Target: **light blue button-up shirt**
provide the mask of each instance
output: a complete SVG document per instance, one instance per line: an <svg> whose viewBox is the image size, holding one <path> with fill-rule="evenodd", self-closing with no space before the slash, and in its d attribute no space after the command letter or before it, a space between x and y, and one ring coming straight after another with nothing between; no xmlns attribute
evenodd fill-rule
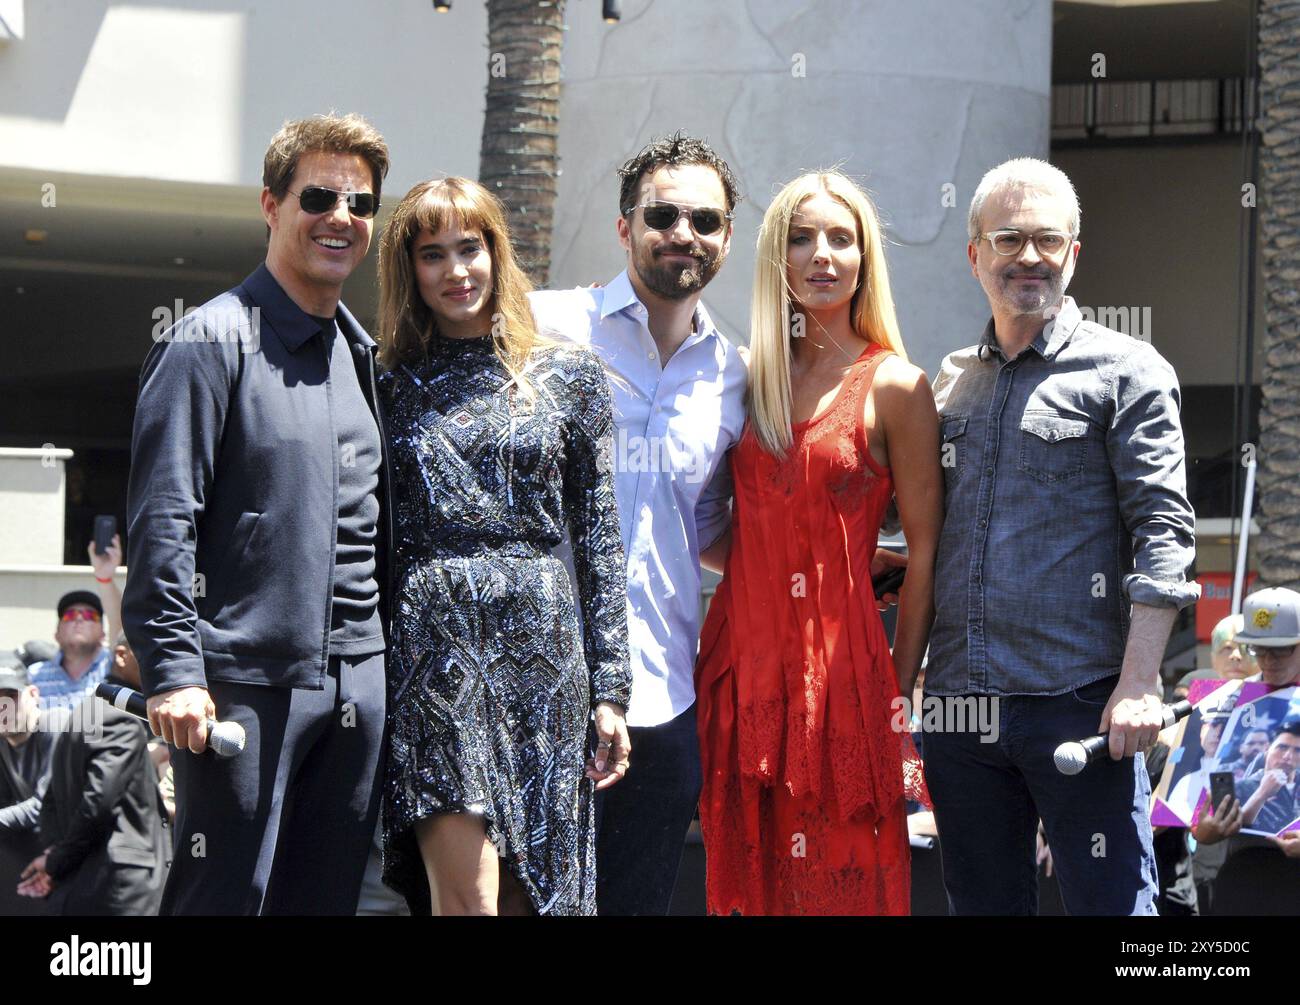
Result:
<svg viewBox="0 0 1300 1005"><path fill-rule="evenodd" d="M79 678L74 680L63 667L63 651L60 650L53 659L36 664L30 670L30 682L38 687L40 706L46 710L58 708L70 710L80 703L85 696L94 692L97 686L107 678L112 667L112 652L105 646L100 651L86 672Z"/></svg>
<svg viewBox="0 0 1300 1005"><path fill-rule="evenodd" d="M648 327L648 315L625 271L603 288L531 293L532 310L541 334L592 346L610 373L617 432L614 466L622 539L627 559L629 645L633 679L628 721L633 727L664 724L690 707L695 698L693 676L700 626L700 552L724 531L730 519L731 483L725 454L739 440L744 424L747 369L738 352L716 328L702 304L697 307L693 332L664 366Z"/></svg>

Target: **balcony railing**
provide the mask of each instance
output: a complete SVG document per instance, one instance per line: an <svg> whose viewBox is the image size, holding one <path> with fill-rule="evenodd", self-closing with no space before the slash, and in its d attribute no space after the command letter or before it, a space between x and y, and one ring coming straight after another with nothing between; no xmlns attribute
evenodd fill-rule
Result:
<svg viewBox="0 0 1300 1005"><path fill-rule="evenodd" d="M1252 80L1241 78L1217 79L1122 81L1097 80L1093 82L1053 85L1051 136L1053 142L1091 142L1184 136L1239 135L1254 116L1256 98Z"/></svg>

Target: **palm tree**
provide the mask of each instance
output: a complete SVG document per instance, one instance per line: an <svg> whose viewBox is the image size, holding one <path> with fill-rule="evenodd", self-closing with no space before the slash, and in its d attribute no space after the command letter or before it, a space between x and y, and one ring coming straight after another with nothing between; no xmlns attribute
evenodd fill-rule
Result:
<svg viewBox="0 0 1300 1005"><path fill-rule="evenodd" d="M559 111L561 91L561 59L564 25L564 0L487 0L489 59L488 87L480 159L480 181L504 201L520 261L535 285L545 286L549 272L553 214L557 188Z"/></svg>
<svg viewBox="0 0 1300 1005"><path fill-rule="evenodd" d="M1264 371L1260 453L1261 532L1257 549L1261 585L1300 587L1300 4L1292 0L1260 0L1258 47L1260 98L1260 223L1263 240L1262 278L1265 295Z"/></svg>

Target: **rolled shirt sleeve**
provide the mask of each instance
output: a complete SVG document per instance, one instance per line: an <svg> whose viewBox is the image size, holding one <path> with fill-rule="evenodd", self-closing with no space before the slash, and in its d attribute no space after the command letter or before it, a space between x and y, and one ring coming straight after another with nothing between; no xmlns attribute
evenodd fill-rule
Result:
<svg viewBox="0 0 1300 1005"><path fill-rule="evenodd" d="M730 525L733 487L729 456L722 461L697 502L694 513L698 546L701 550L710 547Z"/></svg>
<svg viewBox="0 0 1300 1005"><path fill-rule="evenodd" d="M1200 596L1200 585L1188 579L1195 556L1195 515L1187 497L1185 451L1180 419L1180 393L1176 374L1170 364L1149 345L1141 344L1117 364L1114 383L1115 413L1106 438L1106 448L1115 479L1120 515L1133 543L1133 570L1123 578L1123 591L1130 603L1183 609Z"/></svg>

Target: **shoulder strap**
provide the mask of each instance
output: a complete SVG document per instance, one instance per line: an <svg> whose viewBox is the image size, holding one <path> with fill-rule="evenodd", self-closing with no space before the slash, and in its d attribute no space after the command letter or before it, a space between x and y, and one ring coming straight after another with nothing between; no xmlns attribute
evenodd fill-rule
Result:
<svg viewBox="0 0 1300 1005"><path fill-rule="evenodd" d="M874 378L875 371L884 358L894 354L891 350L876 345L872 351L855 362L847 379L850 383L849 397L861 404Z"/></svg>

